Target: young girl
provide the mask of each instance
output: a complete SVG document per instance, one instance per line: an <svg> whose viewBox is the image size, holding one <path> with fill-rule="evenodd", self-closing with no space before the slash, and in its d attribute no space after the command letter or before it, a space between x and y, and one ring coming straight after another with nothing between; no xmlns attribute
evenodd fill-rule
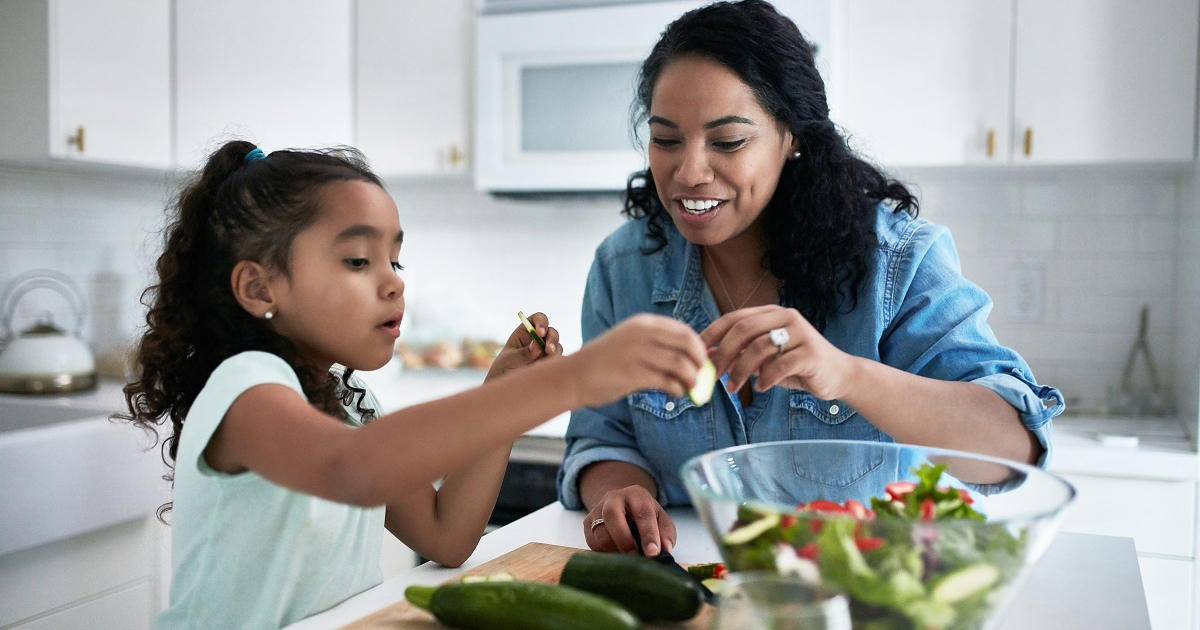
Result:
<svg viewBox="0 0 1200 630"><path fill-rule="evenodd" d="M557 333L540 312L531 319L546 342L544 353L522 326L514 330L480 388L378 417L376 400L352 372L382 368L390 359L404 310L404 284L396 273L403 236L394 202L353 150L264 153L248 142L232 141L216 151L179 197L157 265L158 282L146 291L152 300L138 354L142 376L125 388L130 421L151 428L169 418L173 429L163 444L174 464L173 569L170 606L157 619L158 628L278 628L321 611L380 582L379 554L383 527L423 556L456 567L473 552L494 504L512 439L567 409L611 401L640 389L656 388L682 395L694 382L706 351L697 334L683 323L654 315L633 318L571 355L562 357Z"/></svg>

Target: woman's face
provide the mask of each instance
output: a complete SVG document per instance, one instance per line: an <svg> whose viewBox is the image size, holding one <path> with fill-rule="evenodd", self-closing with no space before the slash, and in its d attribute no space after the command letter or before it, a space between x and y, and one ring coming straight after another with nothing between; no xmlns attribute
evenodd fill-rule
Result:
<svg viewBox="0 0 1200 630"><path fill-rule="evenodd" d="M760 105L752 89L731 70L712 59L688 55L669 62L659 76L651 99L649 123L650 130L649 165L662 203L685 238L694 243L707 246L720 244L740 235L753 225L774 193L785 162L795 149L792 134Z"/></svg>

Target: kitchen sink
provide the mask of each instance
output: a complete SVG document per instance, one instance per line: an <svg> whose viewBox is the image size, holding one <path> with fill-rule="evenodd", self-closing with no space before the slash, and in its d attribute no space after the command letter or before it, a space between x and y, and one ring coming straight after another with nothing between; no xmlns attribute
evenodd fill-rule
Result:
<svg viewBox="0 0 1200 630"><path fill-rule="evenodd" d="M168 484L161 479L166 469L150 434L130 424L110 421L111 410L69 404L73 399L59 397L20 399L7 396L0 398L0 507L0 556L154 514L156 508L167 500Z"/></svg>
<svg viewBox="0 0 1200 630"><path fill-rule="evenodd" d="M0 433L44 427L60 423L94 418L106 415L104 412L94 409L67 406L59 404L38 404L35 399L27 403L8 399L0 400Z"/></svg>

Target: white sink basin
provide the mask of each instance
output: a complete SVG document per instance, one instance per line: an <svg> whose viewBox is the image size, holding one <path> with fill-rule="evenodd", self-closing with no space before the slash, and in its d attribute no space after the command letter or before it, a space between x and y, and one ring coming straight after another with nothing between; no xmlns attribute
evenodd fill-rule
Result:
<svg viewBox="0 0 1200 630"><path fill-rule="evenodd" d="M157 446L150 448L151 438L144 432L126 423L109 421L109 412L65 405L55 398L23 400L5 396L0 402L0 553L2 555L148 515L167 500L168 484L161 478L166 469Z"/></svg>

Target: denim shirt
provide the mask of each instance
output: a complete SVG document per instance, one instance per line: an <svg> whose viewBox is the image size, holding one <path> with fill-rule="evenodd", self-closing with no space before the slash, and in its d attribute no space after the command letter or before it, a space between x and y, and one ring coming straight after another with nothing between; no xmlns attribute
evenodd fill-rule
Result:
<svg viewBox="0 0 1200 630"><path fill-rule="evenodd" d="M986 320L993 303L983 290L962 277L957 253L948 229L880 205L875 226L879 246L861 286L857 307L830 316L823 336L842 351L929 378L978 383L994 391L1015 408L1024 424L1044 447L1038 465L1044 467L1050 455L1050 419L1063 411L1063 399L1058 389L1037 384L1026 362L1014 351L999 344ZM663 506L691 504L678 472L689 458L718 448L759 442L800 439L835 439L890 442L894 441L841 400L822 400L805 391L778 386L756 394L749 409L719 386L710 404L697 408L687 396L675 397L660 391L642 391L604 406L573 411L567 433L567 449L558 476L558 499L569 509L583 508L578 489L579 473L591 463L608 460L627 461L651 473L658 486L658 500ZM670 316L701 332L721 315L702 273L700 251L667 222L667 246L649 255L641 253L652 245L644 218L628 222L610 234L597 249L586 286L581 315L584 341L590 340L630 316L644 311ZM867 457L852 460L840 455L827 461L798 461L794 473L829 488L824 497L835 500L851 487L883 487L886 482L908 476L906 464Z"/></svg>

